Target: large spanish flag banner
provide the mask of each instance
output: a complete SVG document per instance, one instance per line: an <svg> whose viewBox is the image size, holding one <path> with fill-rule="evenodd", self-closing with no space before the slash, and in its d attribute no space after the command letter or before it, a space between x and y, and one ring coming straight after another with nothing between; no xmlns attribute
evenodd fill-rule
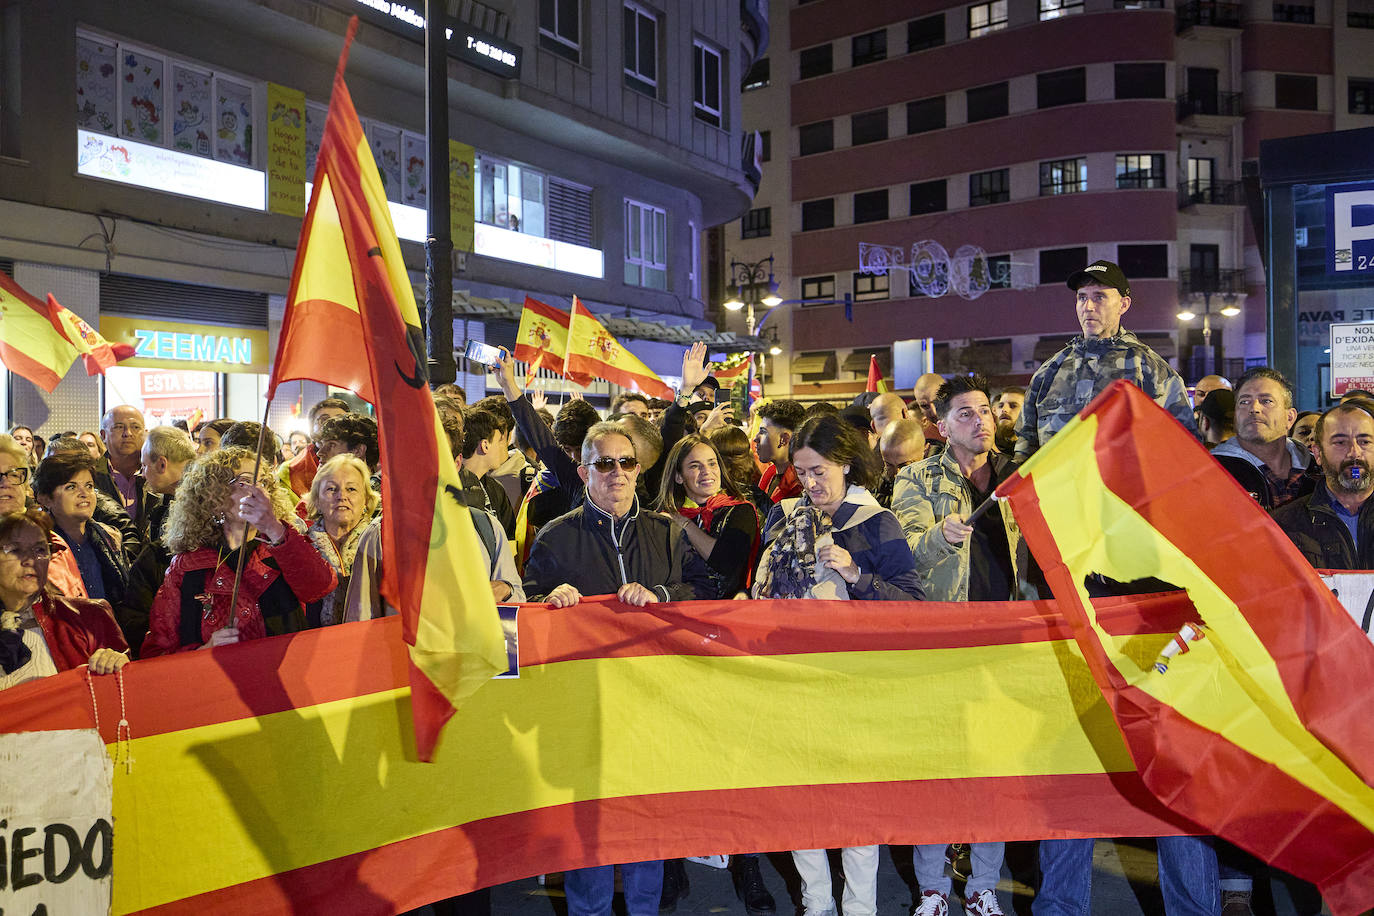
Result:
<svg viewBox="0 0 1374 916"><path fill-rule="evenodd" d="M80 318L62 306L49 294L45 303L24 290L7 274L0 272L0 363L51 394L78 356L82 356L89 375L99 374L116 362L134 355L134 347L123 344L111 344Z"/></svg>
<svg viewBox="0 0 1374 916"><path fill-rule="evenodd" d="M431 764L414 763L402 622L395 616L132 663L119 676L91 677L79 669L0 692L0 732L93 727L96 716L114 766L114 912L391 914L476 888L580 866L704 854L886 843L1178 834L1198 829L1173 815L1142 786L1110 713L1054 603L947 604L910 602L720 601L630 607L591 598L572 610L523 605L518 613L519 677L494 680L461 704ZM1100 617L1111 632L1161 642L1191 613L1178 594L1107 602ZM121 717L132 739L118 743Z"/></svg>
<svg viewBox="0 0 1374 916"><path fill-rule="evenodd" d="M626 388L637 390L647 395L668 399L674 396L673 390L640 360L607 331L578 298L574 296L566 362L566 374L575 381L574 373L593 379L601 378Z"/></svg>
<svg viewBox="0 0 1374 916"><path fill-rule="evenodd" d="M1136 387L1117 381L1001 486L1072 627L1080 649L1111 709L1146 786L1173 810L1277 866L1318 885L1335 915L1362 912L1374 903L1374 731L1374 647L1279 528L1181 426ZM1084 578L1095 572L1125 583L1153 576L1187 590L1204 636L1168 663L1155 664L1167 640L1111 632L1085 591Z"/></svg>
<svg viewBox="0 0 1374 916"><path fill-rule="evenodd" d="M568 344L570 316L567 312L527 296L523 308L512 356L527 364L526 381L527 387L529 378L542 367L565 375L565 356ZM588 380L577 382L584 385L589 384Z"/></svg>
<svg viewBox="0 0 1374 916"><path fill-rule="evenodd" d="M506 666L503 635L469 513L461 500L461 486L428 388L425 351L418 312L379 175L343 79L348 50L358 25L352 18L335 77L330 107L318 155L313 191L303 227L268 397L282 381L306 378L352 388L376 407L379 431L383 506L383 596L401 610L411 663L412 699L418 754L429 760L441 729L458 703Z"/></svg>

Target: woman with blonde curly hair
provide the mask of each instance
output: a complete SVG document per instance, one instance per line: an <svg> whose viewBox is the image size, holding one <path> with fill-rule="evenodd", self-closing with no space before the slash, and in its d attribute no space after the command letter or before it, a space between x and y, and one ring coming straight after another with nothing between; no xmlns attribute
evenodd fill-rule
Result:
<svg viewBox="0 0 1374 916"><path fill-rule="evenodd" d="M342 622L351 573L359 542L380 502L380 495L370 487L370 471L366 463L353 454L345 453L333 456L319 468L305 500L311 524L306 535L337 574L338 584L335 590L318 602L312 602L307 608L307 622L310 627L326 626Z"/></svg>
<svg viewBox="0 0 1374 916"><path fill-rule="evenodd" d="M254 455L246 448L216 449L189 465L171 508L164 534L166 546L175 555L151 608L150 631L141 651L141 657L224 645L303 629L304 605L328 595L338 583L331 567L292 524L291 497L279 489L265 464L254 481ZM235 608L230 608L240 551L247 551Z"/></svg>

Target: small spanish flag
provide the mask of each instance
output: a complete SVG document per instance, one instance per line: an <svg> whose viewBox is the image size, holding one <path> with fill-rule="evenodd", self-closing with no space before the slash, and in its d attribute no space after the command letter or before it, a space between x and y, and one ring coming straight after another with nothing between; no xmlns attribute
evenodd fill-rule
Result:
<svg viewBox="0 0 1374 916"><path fill-rule="evenodd" d="M578 298L574 296L566 364L566 374L576 382L573 372L585 375L588 379L601 378L626 388L637 390L647 395L668 399L674 396L672 389L641 361L608 332Z"/></svg>
<svg viewBox="0 0 1374 916"><path fill-rule="evenodd" d="M82 319L62 306L49 294L45 303L24 290L9 276L0 271L0 363L51 394L78 356L82 357L89 375L103 374L106 368L135 354L135 348L127 344L111 344Z"/></svg>
<svg viewBox="0 0 1374 916"><path fill-rule="evenodd" d="M564 375L569 332L570 316L567 312L527 296L525 302L512 355L528 365L524 387L529 385L529 380L541 367Z"/></svg>

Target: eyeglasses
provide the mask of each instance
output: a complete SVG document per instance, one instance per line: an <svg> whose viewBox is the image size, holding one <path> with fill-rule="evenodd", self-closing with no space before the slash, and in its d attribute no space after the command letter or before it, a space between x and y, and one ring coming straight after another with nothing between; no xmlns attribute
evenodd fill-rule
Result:
<svg viewBox="0 0 1374 916"><path fill-rule="evenodd" d="M51 552L47 544L40 543L28 549L12 543L0 544L0 556L21 562L25 559L31 559L38 563L49 560L51 556Z"/></svg>
<svg viewBox="0 0 1374 916"><path fill-rule="evenodd" d="M629 471L633 470L640 464L636 456L627 456L618 458L604 456L584 465L593 468L602 473L611 473L618 464L622 470Z"/></svg>
<svg viewBox="0 0 1374 916"><path fill-rule="evenodd" d="M8 471L0 472L0 481L20 485L24 484L29 480L30 469L26 467L17 467Z"/></svg>
<svg viewBox="0 0 1374 916"><path fill-rule="evenodd" d="M143 432L145 428L142 424L134 423L121 423L113 424L110 428L111 432L116 432L134 434Z"/></svg>

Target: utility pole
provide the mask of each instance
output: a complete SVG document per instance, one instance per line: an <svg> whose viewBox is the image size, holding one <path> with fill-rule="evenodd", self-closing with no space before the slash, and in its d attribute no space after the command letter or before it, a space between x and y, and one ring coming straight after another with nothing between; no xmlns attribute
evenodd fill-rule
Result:
<svg viewBox="0 0 1374 916"><path fill-rule="evenodd" d="M452 289L452 242L450 218L449 159L449 116L446 0L425 0L426 26L425 51L427 132L428 234L426 240L426 294L425 325L430 382L435 384L454 382L456 375L453 342Z"/></svg>

